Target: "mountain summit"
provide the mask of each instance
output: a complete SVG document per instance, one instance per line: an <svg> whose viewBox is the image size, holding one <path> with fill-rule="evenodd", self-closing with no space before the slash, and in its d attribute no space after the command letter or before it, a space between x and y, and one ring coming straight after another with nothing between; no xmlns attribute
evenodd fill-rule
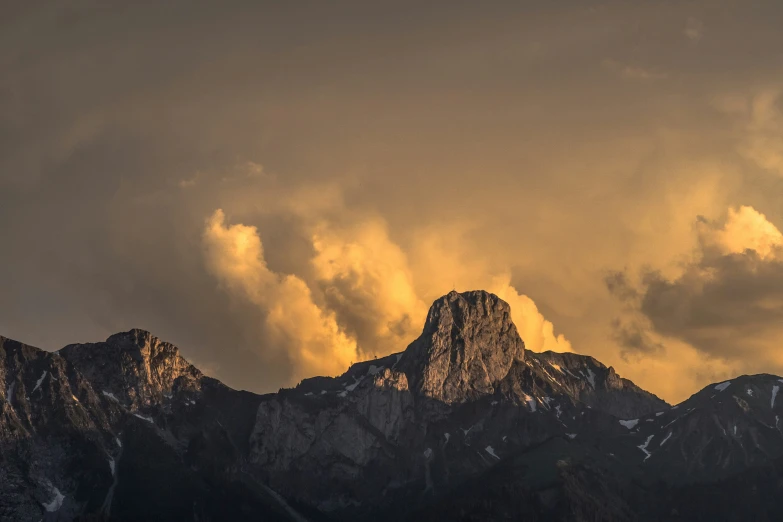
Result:
<svg viewBox="0 0 783 522"><path fill-rule="evenodd" d="M0 337L0 481L0 520L189 520L359 521L364 520L711 520L782 519L779 499L783 482L783 407L778 397L783 380L771 375L747 376L709 386L674 408L587 355L527 351L512 321L508 304L489 292L448 293L433 303L421 335L402 352L352 365L342 376L307 378L296 387L265 395L236 391L203 374L183 358L176 347L140 329L114 335L102 343L70 345L53 354ZM754 500L740 511L725 499L736 489Z"/></svg>
<svg viewBox="0 0 783 522"><path fill-rule="evenodd" d="M511 319L509 305L493 294L483 291L459 293L453 291L434 302L430 309L421 336L411 344L403 354L400 364L408 376L412 391L449 404L469 401L492 393L509 371L513 363L524 361L525 347Z"/></svg>

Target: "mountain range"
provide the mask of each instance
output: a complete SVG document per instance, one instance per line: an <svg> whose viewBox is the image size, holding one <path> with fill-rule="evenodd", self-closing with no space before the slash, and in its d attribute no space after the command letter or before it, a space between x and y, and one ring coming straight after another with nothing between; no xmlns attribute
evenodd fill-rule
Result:
<svg viewBox="0 0 783 522"><path fill-rule="evenodd" d="M527 351L504 300L484 291L447 294L432 303L421 335L402 352L352 365L342 376L306 378L295 387L264 395L231 389L187 362L176 347L141 329L115 334L104 342L70 345L51 353L0 336L0 520L5 521L406 521L544 521L783 520L783 397L778 397L783 379L773 375L744 376L708 386L674 407L587 355Z"/></svg>

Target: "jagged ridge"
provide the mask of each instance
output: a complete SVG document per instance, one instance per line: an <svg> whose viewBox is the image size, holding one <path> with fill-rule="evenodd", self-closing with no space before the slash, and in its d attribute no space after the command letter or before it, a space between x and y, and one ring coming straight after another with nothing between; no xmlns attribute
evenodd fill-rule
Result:
<svg viewBox="0 0 783 522"><path fill-rule="evenodd" d="M490 293L477 291L449 294L433 302L422 333L404 352L354 365L338 378L308 378L294 388L263 396L233 390L205 376L182 357L177 348L140 329L114 335L102 343L70 345L52 354L0 337L0 378L3 382L0 451L4 458L0 471L0 520L73 519L77 514L98 513L128 519L231 520L318 520L322 512L344 520L399 520L418 516L415 510L449 500L452 491L460 491L462 513L480 513L482 520L509 514L502 505L471 500L471 495L498 498L520 510L519 499L536 505L524 515L566 520L604 516L635 521L642 507L669 516L671 494L656 490L655 480L695 482L745 471L783 455L777 376L743 376L726 385L708 387L673 409L588 355L527 352L510 317L509 305ZM507 483L524 484L524 495L495 496L481 487L454 489L473 480L486 485L503 483L506 471L516 478ZM539 492L554 486L562 497L540 497ZM613 505L608 507L598 495L610 495ZM623 483L637 483L632 495Z"/></svg>

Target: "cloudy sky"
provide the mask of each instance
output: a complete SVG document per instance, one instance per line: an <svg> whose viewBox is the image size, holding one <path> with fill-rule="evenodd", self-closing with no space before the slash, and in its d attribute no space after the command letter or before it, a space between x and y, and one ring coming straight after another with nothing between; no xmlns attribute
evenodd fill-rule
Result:
<svg viewBox="0 0 783 522"><path fill-rule="evenodd" d="M352 361L402 350L419 333L430 302L451 290L488 289L507 299L528 348L588 353L669 401L680 401L703 386L741 373L783 373L783 36L783 5L778 0L393 2L170 2L5 2L0 31L0 334L53 350L72 342L96 341L136 326L179 345L187 358L231 386L263 392L294 384L307 375L340 373Z"/></svg>

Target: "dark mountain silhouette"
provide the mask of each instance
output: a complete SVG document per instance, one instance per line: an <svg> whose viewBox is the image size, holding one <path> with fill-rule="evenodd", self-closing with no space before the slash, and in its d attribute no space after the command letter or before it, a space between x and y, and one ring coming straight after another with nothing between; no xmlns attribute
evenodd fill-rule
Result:
<svg viewBox="0 0 783 522"><path fill-rule="evenodd" d="M780 520L783 459L781 379L770 375L745 376L709 386L673 408L587 355L528 352L511 319L509 306L493 294L477 291L449 294L433 302L421 336L400 353L353 365L342 376L307 378L296 387L265 395L233 390L204 374L181 357L177 348L140 329L117 334L100 343L71 345L52 353L0 337L0 520L195 520L284 520L527 520L611 521L640 520Z"/></svg>

